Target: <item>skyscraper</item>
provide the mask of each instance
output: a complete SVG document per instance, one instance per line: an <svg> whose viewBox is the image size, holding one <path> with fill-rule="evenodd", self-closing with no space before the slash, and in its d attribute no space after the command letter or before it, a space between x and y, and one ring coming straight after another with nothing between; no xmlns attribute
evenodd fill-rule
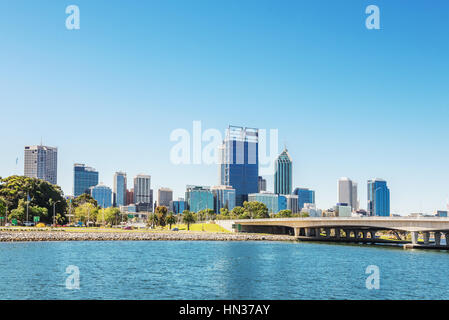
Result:
<svg viewBox="0 0 449 320"><path fill-rule="evenodd" d="M73 195L76 197L84 193L90 194L90 187L98 185L99 180L99 176L98 172L94 168L88 167L83 164L74 164L74 182Z"/></svg>
<svg viewBox="0 0 449 320"><path fill-rule="evenodd" d="M285 148L281 154L277 158L275 161L274 189L274 194L282 194L284 195L291 194L292 190L292 162L291 158L288 153L288 150Z"/></svg>
<svg viewBox="0 0 449 320"><path fill-rule="evenodd" d="M390 216L390 193L389 189L385 180L379 179L378 178L369 180L367 185L368 189L367 196L368 200L367 207L368 216Z"/></svg>
<svg viewBox="0 0 449 320"><path fill-rule="evenodd" d="M152 211L152 207L153 203L151 185L151 176L147 175L139 174L134 179L134 202L137 206L138 204L145 205L148 211Z"/></svg>
<svg viewBox="0 0 449 320"><path fill-rule="evenodd" d="M358 184L355 182L353 182L352 185L352 210L355 211L359 210L358 192Z"/></svg>
<svg viewBox="0 0 449 320"><path fill-rule="evenodd" d="M293 193L294 194L298 196L298 212L300 212L302 208L303 209L305 204L307 203L311 204L315 204L315 191L307 188L296 188Z"/></svg>
<svg viewBox="0 0 449 320"><path fill-rule="evenodd" d="M113 196L114 198L113 203L115 207L118 207L127 205L126 197L127 195L127 177L126 173L122 172L116 172L114 175Z"/></svg>
<svg viewBox="0 0 449 320"><path fill-rule="evenodd" d="M352 182L349 178L345 177L343 177L338 180L338 203L344 203L348 206L352 207L352 191L353 193L352 186Z"/></svg>
<svg viewBox="0 0 449 320"><path fill-rule="evenodd" d="M236 205L241 207L248 198L248 194L258 192L258 129L229 126L221 151L223 159L220 164L221 185L232 186L236 192Z"/></svg>
<svg viewBox="0 0 449 320"><path fill-rule="evenodd" d="M170 203L173 199L173 192L171 189L167 188L162 188L158 189L158 196L157 205L159 206L163 206L167 207L167 210L170 206Z"/></svg>
<svg viewBox="0 0 449 320"><path fill-rule="evenodd" d="M357 189L357 183L354 182L350 179L346 177L343 177L338 180L338 203L343 204L343 203L347 204L347 206L351 207L351 210L354 211L358 210Z"/></svg>
<svg viewBox="0 0 449 320"><path fill-rule="evenodd" d="M258 191L259 193L263 191L268 191L266 190L267 188L267 184L266 179L265 179L261 176L259 176L258 179Z"/></svg>
<svg viewBox="0 0 449 320"><path fill-rule="evenodd" d="M57 148L40 145L38 146L25 146L24 151L24 175L28 177L41 179L46 181L52 184L57 184Z"/></svg>
<svg viewBox="0 0 449 320"><path fill-rule="evenodd" d="M108 208L112 206L112 190L108 187L102 184L96 186L94 186L90 188L90 192L92 197L97 201L98 205L102 207L103 208Z"/></svg>
<svg viewBox="0 0 449 320"><path fill-rule="evenodd" d="M196 212L207 209L214 209L214 198L213 194L208 186L197 186L189 185L186 187L185 200L190 211Z"/></svg>
<svg viewBox="0 0 449 320"><path fill-rule="evenodd" d="M230 212L235 206L235 189L229 186L214 186L211 190L214 196L214 209L217 214L220 214L220 209L225 208L229 210Z"/></svg>

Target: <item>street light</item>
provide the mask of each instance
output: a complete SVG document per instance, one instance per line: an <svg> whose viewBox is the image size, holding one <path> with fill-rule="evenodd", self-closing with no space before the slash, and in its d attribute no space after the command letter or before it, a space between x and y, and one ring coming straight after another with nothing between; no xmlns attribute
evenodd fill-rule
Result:
<svg viewBox="0 0 449 320"><path fill-rule="evenodd" d="M55 207L57 203L61 202L61 200L59 200L53 203L53 225L56 226L55 211Z"/></svg>

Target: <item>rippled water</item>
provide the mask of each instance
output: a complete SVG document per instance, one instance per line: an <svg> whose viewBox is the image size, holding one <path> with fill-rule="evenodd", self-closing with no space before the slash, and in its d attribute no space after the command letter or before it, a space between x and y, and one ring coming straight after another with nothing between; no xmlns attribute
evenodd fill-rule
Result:
<svg viewBox="0 0 449 320"><path fill-rule="evenodd" d="M340 245L309 243L248 242L124 242L66 242L0 243L0 299L7 299L449 299L449 293L449 252L413 251L372 246ZM377 265L380 269L380 290L367 290L365 284L367 276L365 272L367 265ZM66 288L66 268L70 265L76 265L80 271L80 290L70 290Z"/></svg>

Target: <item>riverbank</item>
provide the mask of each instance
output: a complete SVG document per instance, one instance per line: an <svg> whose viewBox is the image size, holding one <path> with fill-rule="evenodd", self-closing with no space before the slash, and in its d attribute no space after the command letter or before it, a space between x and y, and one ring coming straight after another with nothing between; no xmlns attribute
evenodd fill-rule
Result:
<svg viewBox="0 0 449 320"><path fill-rule="evenodd" d="M282 235L250 234L202 232L196 232L192 231L188 232L180 231L176 232L172 231L162 232L146 231L134 232L121 232L113 231L103 232L99 231L95 232L84 232L80 231L76 232L59 230L57 231L0 231L0 242L23 242L56 241L165 241L169 240L176 241L295 241L294 236Z"/></svg>

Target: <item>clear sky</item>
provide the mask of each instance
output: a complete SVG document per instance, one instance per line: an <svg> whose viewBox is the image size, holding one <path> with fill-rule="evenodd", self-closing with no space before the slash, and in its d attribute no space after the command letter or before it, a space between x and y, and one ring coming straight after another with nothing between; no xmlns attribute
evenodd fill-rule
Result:
<svg viewBox="0 0 449 320"><path fill-rule="evenodd" d="M58 181L67 195L72 193L74 162L81 162L100 170L100 180L111 187L114 171L121 170L128 172L128 184L137 173L151 174L153 188L171 187L177 196L183 196L186 184L217 185L217 165L175 165L170 162L170 151L174 144L169 138L174 129L183 128L191 132L193 120L201 121L204 129L213 128L223 131L229 124L279 130L279 148L286 144L294 162L294 186L314 188L319 208L329 208L337 202L337 178L347 176L359 183L360 206L366 209L366 181L377 176L387 180L391 193L391 211L395 213L428 212L445 208L449 193L449 59L449 1L421 0L340 0L281 0L202 0L112 1L0 0L0 131L0 176L23 173L23 146L41 143L59 148ZM380 9L381 30L368 30L365 26L365 7L376 4ZM81 30L67 30L65 8L72 4L80 6ZM267 177L271 190L273 177Z"/></svg>

